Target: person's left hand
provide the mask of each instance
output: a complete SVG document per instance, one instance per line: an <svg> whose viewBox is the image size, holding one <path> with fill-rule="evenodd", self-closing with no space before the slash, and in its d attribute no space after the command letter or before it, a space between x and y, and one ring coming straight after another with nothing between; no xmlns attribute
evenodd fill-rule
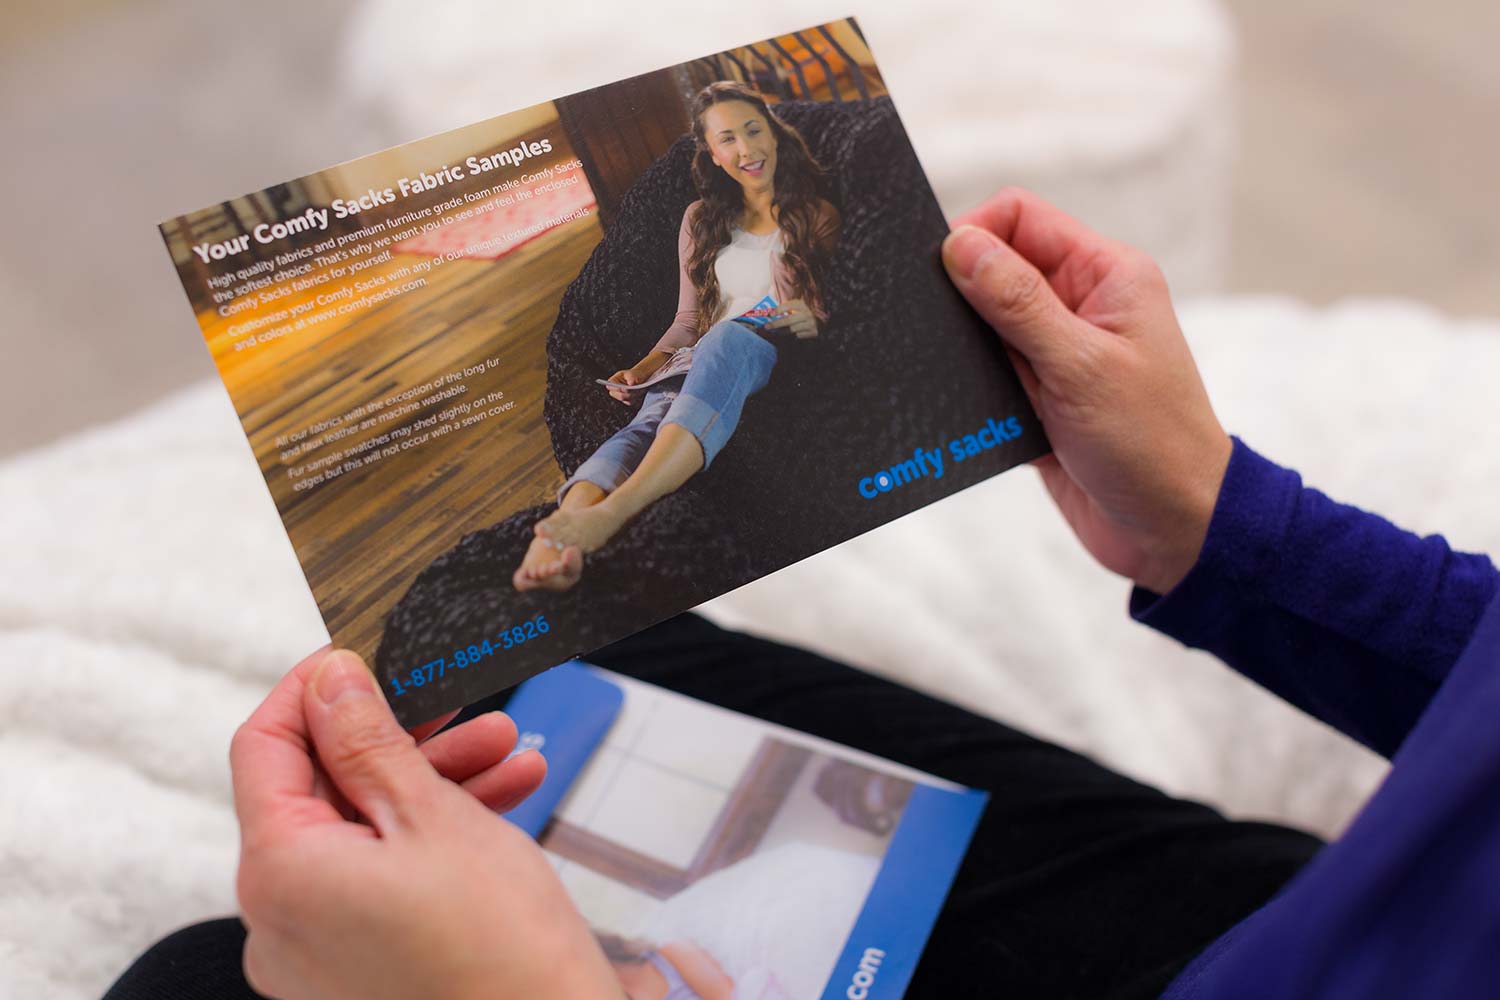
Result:
<svg viewBox="0 0 1500 1000"><path fill-rule="evenodd" d="M343 998L475 997L512 996L560 998L619 996L619 983L542 851L525 833L493 812L514 805L541 784L546 764L534 750L506 759L516 740L515 724L498 712L478 717L417 747L396 721L373 676L355 654L325 648L289 672L235 735L229 753L242 840L237 890L248 935L244 955L245 978L256 991L284 1000Z"/></svg>
<svg viewBox="0 0 1500 1000"><path fill-rule="evenodd" d="M799 339L808 339L818 336L819 330L816 317L806 302L801 299L792 299L782 305L780 314L765 327L772 330L788 329Z"/></svg>

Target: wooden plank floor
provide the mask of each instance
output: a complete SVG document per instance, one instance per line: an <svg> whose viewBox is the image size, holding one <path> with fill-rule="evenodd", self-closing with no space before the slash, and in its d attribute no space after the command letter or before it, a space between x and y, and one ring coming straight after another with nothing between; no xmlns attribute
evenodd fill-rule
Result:
<svg viewBox="0 0 1500 1000"><path fill-rule="evenodd" d="M448 262L428 274L429 286L386 301L333 330L284 338L224 360L225 378L315 596L336 641L372 657L387 612L423 567L466 534L553 495L562 480L541 415L545 380L545 340L563 293L602 235L594 216L568 222L497 260ZM500 390L515 408L302 491L295 490L287 469L413 423L460 402L472 402ZM499 363L465 382L468 392L283 461L276 439L486 359ZM387 272L413 260L396 254Z"/></svg>

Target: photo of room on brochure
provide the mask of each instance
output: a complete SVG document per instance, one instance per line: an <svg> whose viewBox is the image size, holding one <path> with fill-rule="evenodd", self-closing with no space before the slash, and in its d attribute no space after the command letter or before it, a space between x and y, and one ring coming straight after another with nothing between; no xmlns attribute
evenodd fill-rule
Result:
<svg viewBox="0 0 1500 1000"><path fill-rule="evenodd" d="M368 659L404 723L423 722L862 533L1047 452L1048 444L1000 345L947 282L938 254L947 225L857 24L851 18L734 48L373 154L164 222L160 230L332 638Z"/></svg>
<svg viewBox="0 0 1500 1000"><path fill-rule="evenodd" d="M985 794L819 739L580 663L568 663L524 683L507 704L526 745L543 748L550 765L543 787L507 817L537 838L630 996L660 995L665 981L674 996L732 996L738 1000L893 1000L904 993L987 800Z"/></svg>

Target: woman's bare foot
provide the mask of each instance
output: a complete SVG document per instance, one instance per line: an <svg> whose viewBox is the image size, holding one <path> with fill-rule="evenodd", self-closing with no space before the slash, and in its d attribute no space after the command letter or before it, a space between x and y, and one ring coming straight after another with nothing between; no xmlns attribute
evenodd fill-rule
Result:
<svg viewBox="0 0 1500 1000"><path fill-rule="evenodd" d="M574 586L581 576L584 555L600 549L636 515L658 499L676 490L704 465L704 452L698 440L682 426L671 422L661 427L637 468L612 493L586 479L566 488L559 508L534 526L536 536L513 580L518 591L540 587L560 591Z"/></svg>
<svg viewBox="0 0 1500 1000"><path fill-rule="evenodd" d="M538 523L535 530L540 540L565 547L577 547L584 554L594 552L608 542L624 525L626 518L620 516L610 502L603 501L592 505L573 508L563 507Z"/></svg>
<svg viewBox="0 0 1500 1000"><path fill-rule="evenodd" d="M512 576L515 589L522 592L534 589L544 589L561 592L570 588L580 580L583 564L582 551L576 546L564 546L560 549L541 536L533 538L521 565Z"/></svg>

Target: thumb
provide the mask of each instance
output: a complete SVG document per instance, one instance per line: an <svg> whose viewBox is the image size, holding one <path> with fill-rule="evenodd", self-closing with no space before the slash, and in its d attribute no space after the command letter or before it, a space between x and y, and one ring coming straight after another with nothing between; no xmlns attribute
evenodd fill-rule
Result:
<svg viewBox="0 0 1500 1000"><path fill-rule="evenodd" d="M412 829L429 812L436 773L391 712L372 673L357 654L347 650L333 650L321 661L304 693L304 711L317 758L338 790L383 836L399 829Z"/></svg>
<svg viewBox="0 0 1500 1000"><path fill-rule="evenodd" d="M1040 271L995 234L975 226L961 225L944 240L942 252L945 267L960 292L1003 339L1040 370L1074 350L1085 333L1084 324L1060 300Z"/></svg>

